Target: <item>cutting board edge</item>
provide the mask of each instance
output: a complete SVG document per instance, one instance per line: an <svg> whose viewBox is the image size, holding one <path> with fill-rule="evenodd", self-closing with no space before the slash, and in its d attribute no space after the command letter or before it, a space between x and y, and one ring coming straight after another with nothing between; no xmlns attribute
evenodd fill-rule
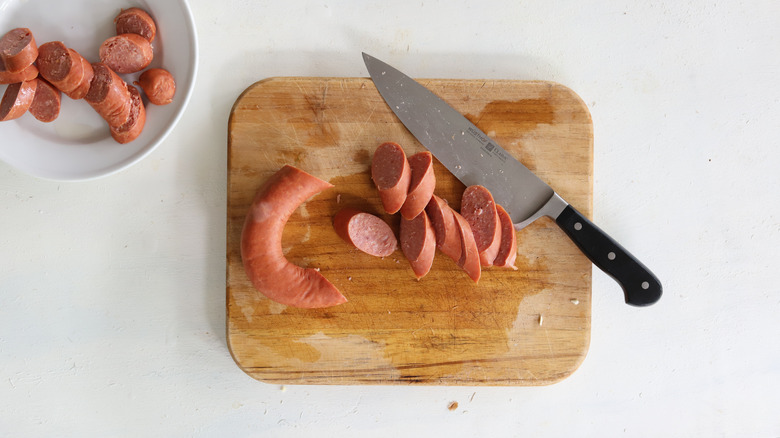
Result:
<svg viewBox="0 0 780 438"><path fill-rule="evenodd" d="M456 379L447 381L425 380L378 379L368 380L357 380L353 374L349 374L340 379L323 380L312 377L306 377L294 379L275 378L261 371L252 371L253 367L244 366L232 347L229 322L226 323L228 332L226 336L227 344L231 357L239 369L252 379L265 384L299 386L307 385L324 386L353 386L366 385L389 386L428 386L432 387L439 386L476 387L534 387L550 386L566 380L579 370L588 355L591 338L590 326L585 330L586 336L585 344L577 361L568 369L549 379L529 379L468 381Z"/></svg>
<svg viewBox="0 0 780 438"><path fill-rule="evenodd" d="M555 81L536 79L529 80L517 79L487 79L483 78L461 79L429 77L413 78L419 82L432 81L470 82L472 83L483 82L523 84L548 84L562 89L574 96L581 106L588 118L589 123L592 127L592 116L587 105L580 95L571 88L559 82ZM293 76L281 76L270 76L259 80L246 87L237 97L234 101L231 107L229 116L228 127L231 125L237 104L252 90L267 83L279 80L297 80L304 81L315 79L326 81L357 80L368 83L372 83L371 77L330 76L314 77L291 75Z"/></svg>

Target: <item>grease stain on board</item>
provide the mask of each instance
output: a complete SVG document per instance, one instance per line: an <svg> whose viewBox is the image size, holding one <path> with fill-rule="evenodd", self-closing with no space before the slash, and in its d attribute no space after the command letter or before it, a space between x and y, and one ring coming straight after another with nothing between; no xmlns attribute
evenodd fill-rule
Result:
<svg viewBox="0 0 780 438"><path fill-rule="evenodd" d="M523 130L517 134L534 130L538 124L554 124L556 117L556 107L546 98L534 98L532 99L522 99L514 101L504 100L489 101L477 115L466 114L465 117L484 131L493 130L504 131L509 124L515 129L519 128Z"/></svg>
<svg viewBox="0 0 780 438"><path fill-rule="evenodd" d="M468 114L464 116L500 145L506 149L510 146L514 147L513 157L530 169L536 169L536 159L532 149L526 145L525 137L530 135L541 125L553 125L556 120L556 108L548 98L533 98L513 101L505 100L496 100L488 102L477 115Z"/></svg>

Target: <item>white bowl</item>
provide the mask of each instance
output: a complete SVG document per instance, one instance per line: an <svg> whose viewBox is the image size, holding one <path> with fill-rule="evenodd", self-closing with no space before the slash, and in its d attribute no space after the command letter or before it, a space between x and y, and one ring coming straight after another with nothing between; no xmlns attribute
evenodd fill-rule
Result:
<svg viewBox="0 0 780 438"><path fill-rule="evenodd" d="M16 120L0 122L0 159L24 172L41 178L62 181L90 180L112 174L128 167L144 158L160 144L175 126L187 105L194 85L198 62L197 37L192 15L186 0L147 1L87 0L54 1L50 0L0 0L0 36L15 27L25 27L31 30L39 46L47 41L62 41L91 62L99 61L98 48L103 41L116 33L113 20L122 8L139 7L150 13L157 26L157 35L153 42L154 58L149 68L160 67L170 71L176 81L177 89L172 103L162 106L151 105L144 96L147 114L144 130L138 138L124 145L115 142L110 135L108 126L86 102L72 100L63 94L60 115L53 123L41 123L28 113ZM136 80L140 73L121 75L129 84ZM6 85L0 85L0 95L5 91Z"/></svg>

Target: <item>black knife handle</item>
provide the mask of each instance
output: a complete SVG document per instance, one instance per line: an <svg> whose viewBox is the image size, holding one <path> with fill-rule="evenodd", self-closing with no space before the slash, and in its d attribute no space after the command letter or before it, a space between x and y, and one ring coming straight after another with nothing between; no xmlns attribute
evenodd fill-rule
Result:
<svg viewBox="0 0 780 438"><path fill-rule="evenodd" d="M653 273L620 245L569 204L556 218L556 222L588 258L599 268L618 282L623 289L626 303L635 306L646 306L654 303L659 300L662 294L662 286Z"/></svg>

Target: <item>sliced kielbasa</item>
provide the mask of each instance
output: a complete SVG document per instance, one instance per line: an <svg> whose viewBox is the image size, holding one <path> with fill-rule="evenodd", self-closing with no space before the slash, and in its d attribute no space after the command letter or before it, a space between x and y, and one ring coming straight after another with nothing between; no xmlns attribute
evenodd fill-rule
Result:
<svg viewBox="0 0 780 438"><path fill-rule="evenodd" d="M81 67L81 77L78 81L78 85L71 91L66 93L67 96L75 100L81 99L85 97L89 90L94 73L91 63L73 49L69 49L74 60L79 60Z"/></svg>
<svg viewBox="0 0 780 438"><path fill-rule="evenodd" d="M92 64L94 73L89 90L84 99L90 104L101 117L108 122L109 126L118 127L124 125L127 121L130 114L132 103L132 99L126 84L116 73L103 63L98 62Z"/></svg>
<svg viewBox="0 0 780 438"><path fill-rule="evenodd" d="M417 279L424 277L430 270L435 256L436 242L435 232L429 219L423 210L418 216L410 220L406 219L402 217L400 227L400 243L402 251L409 262Z"/></svg>
<svg viewBox="0 0 780 438"><path fill-rule="evenodd" d="M6 121L16 119L22 116L30 107L34 98L37 85L38 79L33 79L29 81L8 85L0 103L0 121Z"/></svg>
<svg viewBox="0 0 780 438"><path fill-rule="evenodd" d="M424 151L413 155L408 158L411 173L410 184L406 199L400 210L401 215L407 219L412 219L425 209L433 194L436 183L433 166L432 155L429 151Z"/></svg>
<svg viewBox="0 0 780 438"><path fill-rule="evenodd" d="M19 72L12 73L5 70L2 64L0 62L0 84L9 84L22 82L31 80L38 77L39 73L38 69L35 64L31 64L26 68Z"/></svg>
<svg viewBox="0 0 780 438"><path fill-rule="evenodd" d="M496 204L497 211L501 227L501 241L498 253L493 263L495 266L516 269L515 262L517 255L517 249L516 232L510 216L501 205Z"/></svg>
<svg viewBox="0 0 780 438"><path fill-rule="evenodd" d="M397 240L390 226L380 218L372 214L352 208L346 207L339 211L333 218L333 226L337 234L344 240L369 255L380 257L388 256L396 250L398 245Z"/></svg>
<svg viewBox="0 0 780 438"><path fill-rule="evenodd" d="M54 121L59 116L61 104L61 91L40 77L37 81L36 89L33 100L29 108L29 112L38 120L46 123Z"/></svg>
<svg viewBox="0 0 780 438"><path fill-rule="evenodd" d="M344 303L347 299L317 269L300 267L289 262L282 253L282 236L284 227L292 213L308 198L332 186L331 184L294 167L286 165L269 178L257 191L246 217L241 236L241 254L243 266L250 281L257 290L270 299L283 304L297 307L310 308L328 307Z"/></svg>
<svg viewBox="0 0 780 438"><path fill-rule="evenodd" d="M145 11L139 8L131 8L122 10L119 15L115 18L116 30L117 35L131 33L140 35L152 43L156 34L156 26L151 16Z"/></svg>
<svg viewBox="0 0 780 438"><path fill-rule="evenodd" d="M153 59L153 51L150 41L138 34L128 33L111 37L105 40L99 48L99 56L101 61L117 73L122 74L134 73L142 70L148 66Z"/></svg>
<svg viewBox="0 0 780 438"><path fill-rule="evenodd" d="M80 58L73 55L74 52L68 49L62 41L52 41L44 44L39 47L39 54L37 60L37 65L41 76L64 93L71 93L80 85L83 77L83 68Z"/></svg>
<svg viewBox="0 0 780 438"><path fill-rule="evenodd" d="M144 127L146 118L146 111L139 91L132 85L126 84L128 90L131 96L131 110L126 123L118 127L110 127L110 132L113 139L121 144L126 144L136 139L141 133Z"/></svg>
<svg viewBox="0 0 780 438"><path fill-rule="evenodd" d="M498 252L501 238L501 228L494 200L489 190L482 186L476 185L467 187L462 196L461 207L461 214L468 222L474 234L480 256L480 260L483 266L491 266Z"/></svg>
<svg viewBox="0 0 780 438"><path fill-rule="evenodd" d="M153 68L145 71L139 76L139 80L134 83L141 87L151 103L157 105L165 105L171 103L175 94L176 86L173 76L167 70L159 68Z"/></svg>
<svg viewBox="0 0 780 438"><path fill-rule="evenodd" d="M371 166L371 177L378 190L384 208L387 213L393 214L399 211L406 198L410 184L411 172L406 156L400 145L392 142L385 142L378 146L373 156Z"/></svg>
<svg viewBox="0 0 780 438"><path fill-rule="evenodd" d="M456 263L459 261L461 253L461 243L452 208L448 205L446 201L434 194L431 198L425 210L434 228L436 239L436 244L439 249Z"/></svg>
<svg viewBox="0 0 780 438"><path fill-rule="evenodd" d="M38 48L33 35L29 28L15 28L6 33L0 40L0 65L3 65L5 70L10 73L15 73L20 72L34 63L38 55Z"/></svg>
<svg viewBox="0 0 780 438"><path fill-rule="evenodd" d="M461 255L457 263L476 284L479 281L481 274L480 258L473 232L468 222L461 214L453 210L453 214L455 218L461 244Z"/></svg>

